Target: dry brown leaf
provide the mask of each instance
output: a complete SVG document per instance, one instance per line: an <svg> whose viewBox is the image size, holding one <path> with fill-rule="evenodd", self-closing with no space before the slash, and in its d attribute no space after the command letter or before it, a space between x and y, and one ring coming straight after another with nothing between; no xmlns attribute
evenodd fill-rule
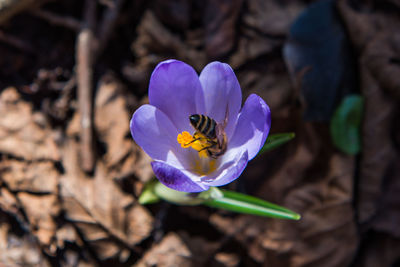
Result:
<svg viewBox="0 0 400 267"><path fill-rule="evenodd" d="M67 242L71 243L75 243L79 246L82 246L83 244L78 235L74 227L70 224L66 224L61 227L62 228L57 229L56 236L57 242L57 246L60 250L65 248L65 243Z"/></svg>
<svg viewBox="0 0 400 267"><path fill-rule="evenodd" d="M61 195L66 213L67 218L76 223L86 240L95 248L98 255L101 259L117 256L122 252L123 247L121 243L130 248L148 236L152 228L152 224L153 218L146 209L136 203L132 196L122 192L108 173L102 161L98 161L94 173L94 177L90 177L80 170L78 163L78 144L74 141L70 139L64 148L63 159L65 174L61 179ZM120 240L117 243L115 239Z"/></svg>
<svg viewBox="0 0 400 267"><path fill-rule="evenodd" d="M250 29L244 29L245 34L241 35L241 36L238 42L238 49L233 53L228 62L232 68L237 69L245 64L250 61L255 60L263 55L270 53L275 49L276 49L282 44L283 40L269 39L264 37L257 32Z"/></svg>
<svg viewBox="0 0 400 267"><path fill-rule="evenodd" d="M59 214L60 208L57 197L56 195L35 195L23 192L17 193L17 197L21 204L28 218L31 228L32 233L36 236L42 245L51 249L50 252L54 253L56 248L53 244L57 226L55 219Z"/></svg>
<svg viewBox="0 0 400 267"><path fill-rule="evenodd" d="M106 81L107 78L103 78L99 85L96 95L95 104L95 127L99 135L100 140L106 144L106 153L104 157L107 167L111 167L117 164L133 149L132 142L130 135L129 125L130 117L126 109L126 98L121 93L120 84L115 81Z"/></svg>
<svg viewBox="0 0 400 267"><path fill-rule="evenodd" d="M335 153L329 159L329 172L323 177L319 177L315 183L301 185L290 191L285 198L286 206L296 205L294 209L302 215L300 222L291 222L274 220L270 222L263 238L263 247L275 251L276 255L287 252L290 256L290 266L345 266L349 264L357 247L358 241L353 208L351 204L353 188L354 158Z"/></svg>
<svg viewBox="0 0 400 267"><path fill-rule="evenodd" d="M151 167L151 164L152 160L144 151L140 149L139 153L139 157L134 166L135 166L134 172L136 177L142 182L145 183L149 181L150 181L150 179L154 177L154 173Z"/></svg>
<svg viewBox="0 0 400 267"><path fill-rule="evenodd" d="M160 20L164 25L167 25L175 29L185 30L190 27L191 17L191 13L193 6L190 1L180 0L156 0L153 9L155 14Z"/></svg>
<svg viewBox="0 0 400 267"><path fill-rule="evenodd" d="M355 267L362 267L389 266L393 267L398 266L399 261L400 249L400 240L393 237L389 235L377 232L372 232L369 238L370 238L369 242L366 242L364 246L361 247L359 254L355 261Z"/></svg>
<svg viewBox="0 0 400 267"><path fill-rule="evenodd" d="M237 254L220 252L215 255L215 260L220 263L222 264L222 266L230 267L234 267L239 266L240 260Z"/></svg>
<svg viewBox="0 0 400 267"><path fill-rule="evenodd" d="M371 222L370 226L377 231L386 233L400 240L400 227L399 229L400 221L400 178L400 164L394 164L390 168L387 175L385 177L383 188L383 192L385 192L379 202L378 211L376 215ZM400 162L400 157L398 154L395 162Z"/></svg>
<svg viewBox="0 0 400 267"><path fill-rule="evenodd" d="M364 118L362 128L362 158L360 166L360 176L358 190L358 200L357 198L359 220L361 223L366 222L376 214L379 201L382 196L382 187L385 175L389 169L390 165L394 163L395 152L391 140L391 127L395 119L393 114L394 108L393 100L386 96L369 72L362 66L361 72L364 100Z"/></svg>
<svg viewBox="0 0 400 267"><path fill-rule="evenodd" d="M376 10L373 14L364 12L360 9L356 11L345 1L339 1L338 4L340 13L344 19L352 41L360 55L360 71L362 94L364 98L364 118L362 128L362 158L360 166L360 174L358 190L358 218L361 223L367 222L376 214L379 201L383 194L382 189L384 178L390 165L394 163L395 151L391 139L391 132L392 126L395 121L394 112L396 103L393 98L398 96L399 86L396 81L400 76L400 69L395 67L391 59L400 57L400 50L392 46L400 43L397 32L400 22L398 18L383 11ZM392 97L385 93L385 89L392 93Z"/></svg>
<svg viewBox="0 0 400 267"><path fill-rule="evenodd" d="M273 117L278 117L281 112L286 109L290 99L293 98L294 91L288 74L271 70L266 65L259 69L245 68L237 73L242 89L245 90L244 95L249 95L253 93L258 95L265 100L268 105L273 112Z"/></svg>
<svg viewBox="0 0 400 267"><path fill-rule="evenodd" d="M243 0L235 0L233 1L209 1L206 7L203 17L203 21L205 25L205 50L210 59L215 59L220 58L226 55L234 47L237 32L236 27L239 15L243 2Z"/></svg>
<svg viewBox="0 0 400 267"><path fill-rule="evenodd" d="M298 15L304 7L299 2L295 1L288 2L283 5L278 1L275 0L271 1L256 0L248 1L248 12L244 14L243 21L250 27L256 29L260 32L270 35L279 36L284 36L288 33L290 25L293 21Z"/></svg>
<svg viewBox="0 0 400 267"><path fill-rule="evenodd" d="M1 214L0 221L0 266L12 267L16 266L37 267L49 267L50 265L42 254L39 248L36 243L33 239L26 235L20 236L13 234L11 227L11 222L7 221L7 217Z"/></svg>
<svg viewBox="0 0 400 267"><path fill-rule="evenodd" d="M1 187L0 190L0 208L1 210L16 214L20 213L18 211L19 206L17 200L13 194L7 189L3 187Z"/></svg>
<svg viewBox="0 0 400 267"><path fill-rule="evenodd" d="M289 208L301 214L301 221L291 221L245 216L239 216L233 220L229 218L221 218L216 215L211 216L211 223L215 224L222 231L232 236L245 247L249 255L261 265L280 267L292 266L296 267L303 266L345 266L350 263L358 244L358 239L352 204L353 182L354 167L355 163L354 158L333 152L324 141L326 136L321 136L311 124L306 132L298 132L296 150L289 153L286 159L281 159L281 164L275 174L262 185L258 187L259 197ZM323 165L325 172L320 172Z"/></svg>
<svg viewBox="0 0 400 267"><path fill-rule="evenodd" d="M13 160L5 160L0 163L0 169L2 169L2 178L7 185L10 190L15 191L26 191L38 193L50 193L57 194L57 188L59 176L59 172L55 167L53 162L49 161L32 162Z"/></svg>
<svg viewBox="0 0 400 267"><path fill-rule="evenodd" d="M1 92L0 97L0 114L3 114L0 118L0 152L11 155L15 157L22 158L26 160L49 160L58 161L60 158L59 152L50 128L45 119L40 113L34 113L32 109L32 104L22 100L15 88L10 87Z"/></svg>
<svg viewBox="0 0 400 267"><path fill-rule="evenodd" d="M162 267L189 267L194 266L191 260L192 254L181 238L177 234L173 233L168 233L162 240L159 244L156 244L149 250L144 254L143 258L138 261L133 267L149 267L153 266Z"/></svg>
<svg viewBox="0 0 400 267"><path fill-rule="evenodd" d="M15 217L20 225L22 227L25 229L29 229L29 225L27 224L24 216L21 211L21 206L14 194L12 194L9 190L4 187L0 187L0 211L5 212Z"/></svg>
<svg viewBox="0 0 400 267"><path fill-rule="evenodd" d="M139 67L143 69L144 68L149 73L156 64L164 59L171 57L172 53L177 58L189 63L196 69L201 70L207 62L205 54L200 52L195 48L190 46L182 41L179 37L168 30L151 11L146 11L138 27L138 38L133 44L132 49L136 55L140 58Z"/></svg>
<svg viewBox="0 0 400 267"><path fill-rule="evenodd" d="M247 2L248 7L248 11L243 14L243 26L240 28L241 34L239 35L238 46L230 58L228 63L235 69L253 60L259 59L261 56L269 54L281 46L288 31L290 24L302 9L302 7L298 2L294 1L283 5L277 1L252 0ZM259 77L262 79L263 75ZM267 65L269 62L265 62Z"/></svg>

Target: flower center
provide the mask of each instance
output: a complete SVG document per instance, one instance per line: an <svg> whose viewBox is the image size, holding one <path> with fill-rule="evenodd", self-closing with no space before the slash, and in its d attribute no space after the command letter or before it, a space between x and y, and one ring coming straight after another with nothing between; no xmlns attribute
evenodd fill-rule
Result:
<svg viewBox="0 0 400 267"><path fill-rule="evenodd" d="M210 142L209 139L202 134L198 132L195 132L193 136L188 132L186 131L181 132L183 133L178 134L177 139L178 142L183 148L187 148L191 147L197 151L200 153L198 153L200 158L206 158L208 157L207 148L211 147L210 146Z"/></svg>
<svg viewBox="0 0 400 267"><path fill-rule="evenodd" d="M181 132L183 133L178 134L177 139L178 143L181 144L181 148L188 148L190 147L197 151L198 151L199 158L194 161L193 166L193 171L201 176L204 176L209 174L216 170L216 160L210 158L207 149L210 148L211 142L209 139L199 132L196 131L193 135L186 131Z"/></svg>

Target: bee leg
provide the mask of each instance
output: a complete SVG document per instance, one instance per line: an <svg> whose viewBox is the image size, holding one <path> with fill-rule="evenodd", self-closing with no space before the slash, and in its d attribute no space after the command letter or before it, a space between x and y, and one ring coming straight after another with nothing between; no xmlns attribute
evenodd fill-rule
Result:
<svg viewBox="0 0 400 267"><path fill-rule="evenodd" d="M213 141L208 143L210 144L209 145L205 147L204 147L200 150L199 151L199 152L213 147L219 143Z"/></svg>
<svg viewBox="0 0 400 267"><path fill-rule="evenodd" d="M196 138L189 142L185 144L186 146L199 140L203 139L205 138L200 137L198 138Z"/></svg>

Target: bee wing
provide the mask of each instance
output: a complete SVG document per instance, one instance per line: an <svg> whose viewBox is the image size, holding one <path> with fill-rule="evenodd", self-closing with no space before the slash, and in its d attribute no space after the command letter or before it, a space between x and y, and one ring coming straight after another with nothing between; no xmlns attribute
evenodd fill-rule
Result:
<svg viewBox="0 0 400 267"><path fill-rule="evenodd" d="M226 126L228 121L229 107L230 106L226 105L225 117L223 122L222 124L224 129Z"/></svg>
<svg viewBox="0 0 400 267"><path fill-rule="evenodd" d="M218 143L220 146L226 142L226 135L224 130L225 126L226 125L218 124L217 124L215 128L216 132L216 135Z"/></svg>

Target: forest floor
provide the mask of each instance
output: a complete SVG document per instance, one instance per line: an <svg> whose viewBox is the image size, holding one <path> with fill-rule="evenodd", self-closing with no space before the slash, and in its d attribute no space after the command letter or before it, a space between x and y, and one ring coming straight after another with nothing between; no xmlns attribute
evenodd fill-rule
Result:
<svg viewBox="0 0 400 267"><path fill-rule="evenodd" d="M364 112L361 130L362 148L358 155L346 155L332 144L329 129L329 119L309 120L303 114L320 114L307 101L303 92L308 92L301 80L303 73L292 70L282 54L283 47L291 41L290 26L313 1L246 0L216 1L139 0L133 1L113 0L60 1L0 0L0 266L275 266L399 266L400 262L400 135L399 110L400 86L400 5L396 0L335 1L333 10L348 41L354 66L351 79L356 82L355 90L364 97ZM182 60L199 71L212 60L227 62L234 69L242 88L244 100L251 92L260 95L268 104L272 113L272 133L295 132L296 138L284 146L259 156L250 162L242 176L227 187L292 209L302 215L301 221L288 221L235 214L200 206L177 206L164 202L146 206L140 205L137 200L146 182L152 179L151 159L135 144L130 135L129 120L139 106L148 102L147 92L150 75L158 62L170 58ZM325 106L331 102L315 92L316 99Z"/></svg>

